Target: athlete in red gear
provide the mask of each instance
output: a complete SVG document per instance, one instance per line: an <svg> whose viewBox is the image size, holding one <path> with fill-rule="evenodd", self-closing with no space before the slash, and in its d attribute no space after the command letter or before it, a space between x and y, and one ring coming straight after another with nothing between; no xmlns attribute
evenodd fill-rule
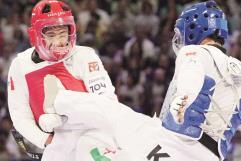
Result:
<svg viewBox="0 0 241 161"><path fill-rule="evenodd" d="M46 75L53 75L57 77L63 86L62 88L75 91L88 92L104 95L110 99L118 100L114 92L115 90L107 73L101 61L92 48L80 46L76 46L76 26L70 8L65 3L55 0L42 0L33 8L32 13L31 26L28 31L30 40L33 47L21 53L19 53L12 63L10 68L8 80L9 81L8 94L9 111L15 128L20 133L27 139L38 147L43 148L52 141L52 135L46 132L51 132L55 127L60 126L62 122L58 116L54 114L46 114L43 108L45 96L44 89L44 79ZM40 117L42 123L48 122L48 128L44 125L39 125ZM47 129L41 129L40 127L45 128Z"/></svg>

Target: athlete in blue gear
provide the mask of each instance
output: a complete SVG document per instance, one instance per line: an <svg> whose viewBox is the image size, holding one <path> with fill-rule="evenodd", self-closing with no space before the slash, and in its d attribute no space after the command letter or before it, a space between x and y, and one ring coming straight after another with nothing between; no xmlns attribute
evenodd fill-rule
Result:
<svg viewBox="0 0 241 161"><path fill-rule="evenodd" d="M176 21L175 30L175 34L173 40L173 48L177 56L176 62L175 73L167 94L162 110L161 115L162 123L165 128L174 132L181 137L197 140L223 160L226 156L231 146L230 142L241 122L240 97L241 99L241 63L236 59L226 55L226 51L223 47L228 34L227 20L224 13L217 5L215 1L206 1L208 2L198 3L189 8L184 10Z"/></svg>

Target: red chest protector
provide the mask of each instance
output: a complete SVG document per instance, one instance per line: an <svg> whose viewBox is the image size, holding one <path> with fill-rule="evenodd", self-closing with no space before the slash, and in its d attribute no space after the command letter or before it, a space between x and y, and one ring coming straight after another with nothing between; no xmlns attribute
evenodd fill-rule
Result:
<svg viewBox="0 0 241 161"><path fill-rule="evenodd" d="M35 119L38 123L39 116L44 113L43 109L44 95L44 77L48 74L55 75L61 82L65 88L69 90L83 92L87 92L87 90L83 81L75 78L68 72L63 63L63 62L55 64L54 64L32 72L25 75L26 80L27 82L29 93L29 103Z"/></svg>

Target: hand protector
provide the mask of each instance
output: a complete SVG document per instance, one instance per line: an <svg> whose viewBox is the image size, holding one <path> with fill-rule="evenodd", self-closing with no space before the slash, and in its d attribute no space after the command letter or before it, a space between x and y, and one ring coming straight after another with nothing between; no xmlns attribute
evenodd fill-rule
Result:
<svg viewBox="0 0 241 161"><path fill-rule="evenodd" d="M64 121L63 122L62 116L61 116L57 114L42 114L39 119L39 125L43 131L48 132L53 132L54 130L54 128L58 127L62 125L63 125Z"/></svg>

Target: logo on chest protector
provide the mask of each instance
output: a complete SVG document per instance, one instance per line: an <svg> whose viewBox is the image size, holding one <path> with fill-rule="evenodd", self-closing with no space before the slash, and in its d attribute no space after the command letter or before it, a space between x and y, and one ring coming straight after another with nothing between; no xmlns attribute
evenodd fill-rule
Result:
<svg viewBox="0 0 241 161"><path fill-rule="evenodd" d="M89 72L98 71L99 71L99 67L98 62L90 62L88 63L89 67Z"/></svg>

